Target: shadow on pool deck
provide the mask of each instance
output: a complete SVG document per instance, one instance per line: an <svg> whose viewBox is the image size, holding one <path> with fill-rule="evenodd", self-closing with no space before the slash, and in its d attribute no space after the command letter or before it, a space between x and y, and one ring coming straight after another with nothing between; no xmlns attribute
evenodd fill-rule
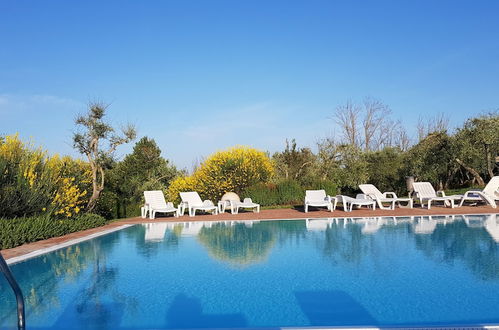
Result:
<svg viewBox="0 0 499 330"><path fill-rule="evenodd" d="M363 306L344 291L336 290L334 291L296 291L295 295L302 310L309 320L311 326L374 326L378 324L377 320L373 318Z"/></svg>
<svg viewBox="0 0 499 330"><path fill-rule="evenodd" d="M189 297L184 294L179 294L174 299L167 312L166 319L166 323L169 328L238 328L247 326L247 319L241 314L204 314L200 300L194 297Z"/></svg>

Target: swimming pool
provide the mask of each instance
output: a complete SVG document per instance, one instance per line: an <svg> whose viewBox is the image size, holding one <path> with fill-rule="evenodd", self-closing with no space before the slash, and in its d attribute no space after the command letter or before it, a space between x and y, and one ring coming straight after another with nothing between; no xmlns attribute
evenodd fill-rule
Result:
<svg viewBox="0 0 499 330"><path fill-rule="evenodd" d="M139 224L11 265L12 270L22 287L27 305L27 328L93 329L184 328L346 326L379 325L388 326L459 325L499 323L499 215L477 215L472 216L398 217L339 219L284 220L253 222L199 222ZM14 298L5 280L0 278L0 327L15 327Z"/></svg>

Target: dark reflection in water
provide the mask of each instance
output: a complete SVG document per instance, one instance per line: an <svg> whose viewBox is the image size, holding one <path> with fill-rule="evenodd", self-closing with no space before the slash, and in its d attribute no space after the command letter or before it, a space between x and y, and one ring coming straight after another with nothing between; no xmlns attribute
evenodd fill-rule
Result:
<svg viewBox="0 0 499 330"><path fill-rule="evenodd" d="M248 265L259 261L263 259L267 256L275 242L275 238L274 229L267 223L261 221L256 223L234 223L230 224L222 223L216 223L208 227L202 227L198 235L198 239L214 258L236 265Z"/></svg>
<svg viewBox="0 0 499 330"><path fill-rule="evenodd" d="M452 264L458 261L462 262L475 274L484 280L495 280L499 279L499 247L496 240L499 227L496 215L488 215L481 217L468 216L450 221L447 219L417 219L420 221L425 221L432 222L431 227L435 229L426 235L415 235L415 241L416 247L420 250L428 257L440 262Z"/></svg>

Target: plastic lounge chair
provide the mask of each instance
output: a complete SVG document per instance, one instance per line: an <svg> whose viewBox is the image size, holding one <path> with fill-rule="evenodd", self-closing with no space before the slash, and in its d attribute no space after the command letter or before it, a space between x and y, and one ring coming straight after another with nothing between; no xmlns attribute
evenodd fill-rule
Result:
<svg viewBox="0 0 499 330"><path fill-rule="evenodd" d="M245 198L242 203L240 200L230 200L231 212L233 214L238 214L240 208L247 209L253 209L253 212L258 213L260 212L260 204L254 203L253 203L251 198Z"/></svg>
<svg viewBox="0 0 499 330"><path fill-rule="evenodd" d="M184 214L186 206L189 212L189 216L194 217L197 210L201 210L207 212L212 211L214 215L218 214L218 208L214 205L212 201L208 200L202 201L198 193L196 192L180 192L180 196L182 201L179 207L181 212L179 213Z"/></svg>
<svg viewBox="0 0 499 330"><path fill-rule="evenodd" d="M174 213L174 216L177 217L179 216L178 209L174 207L173 203L170 202L166 203L163 192L159 190L154 191L144 191L145 205L141 208L141 212L142 218L146 218L148 212L150 219L154 219L157 212L158 213Z"/></svg>
<svg viewBox="0 0 499 330"><path fill-rule="evenodd" d="M337 201L336 198L332 198L331 196L327 196L325 190L306 190L304 205L305 214L306 212L307 214L309 206L318 207L327 207L328 210L332 212L335 210Z"/></svg>
<svg viewBox="0 0 499 330"><path fill-rule="evenodd" d="M384 209L393 210L395 207L396 202L400 208L401 206L401 202L406 202L408 207L413 208L413 200L410 198L400 198L393 192L386 192L382 193L378 188L371 184L362 184L358 186L362 192L369 197L376 200L377 204L380 209ZM383 205L389 203L389 206L385 206Z"/></svg>
<svg viewBox="0 0 499 330"><path fill-rule="evenodd" d="M455 201L462 199L463 195L458 195L446 196L444 191L440 191L436 192L431 183L427 182L414 182L413 186L415 197L423 208L426 203L428 208L430 210L432 202L442 202L445 206L449 205L453 208L456 207Z"/></svg>
<svg viewBox="0 0 499 330"><path fill-rule="evenodd" d="M343 206L344 211L346 212L350 212L353 210L353 206L363 207L361 206L372 207L373 210L377 209L376 208L376 201L372 199L368 198L364 195L363 194L359 194L354 198L348 196L340 195L339 194L338 198L341 199Z"/></svg>
<svg viewBox="0 0 499 330"><path fill-rule="evenodd" d="M254 203L250 198L246 198L241 202L240 197L236 193L232 192L228 192L223 195L221 199L218 203L219 213L224 213L227 208L230 208L232 214L238 214L240 208L253 209L254 212L259 213L260 211L260 204Z"/></svg>
<svg viewBox="0 0 499 330"><path fill-rule="evenodd" d="M498 207L497 206L496 201L499 201L499 176L495 176L491 178L491 179L482 191L475 191L471 190L466 192L461 200L459 206L462 206L465 201L469 201L474 202L483 201L488 204L494 208Z"/></svg>

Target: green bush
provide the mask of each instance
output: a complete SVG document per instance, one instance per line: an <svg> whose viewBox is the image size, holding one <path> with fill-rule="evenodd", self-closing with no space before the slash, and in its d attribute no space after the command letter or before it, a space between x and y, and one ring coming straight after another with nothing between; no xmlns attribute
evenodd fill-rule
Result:
<svg viewBox="0 0 499 330"><path fill-rule="evenodd" d="M312 183L305 187L302 187L296 180L285 180L274 184L260 184L254 185L246 189L241 197L250 197L253 201L262 205L263 206L288 205L293 204L302 204L305 196L305 190L310 189L325 189L327 193L333 196L337 194L337 186L333 183L329 181L319 181Z"/></svg>
<svg viewBox="0 0 499 330"><path fill-rule="evenodd" d="M12 219L0 218L0 249L12 248L23 244L59 236L105 225L108 221L96 214L83 214L71 219L55 219L50 214L31 217L21 217Z"/></svg>

